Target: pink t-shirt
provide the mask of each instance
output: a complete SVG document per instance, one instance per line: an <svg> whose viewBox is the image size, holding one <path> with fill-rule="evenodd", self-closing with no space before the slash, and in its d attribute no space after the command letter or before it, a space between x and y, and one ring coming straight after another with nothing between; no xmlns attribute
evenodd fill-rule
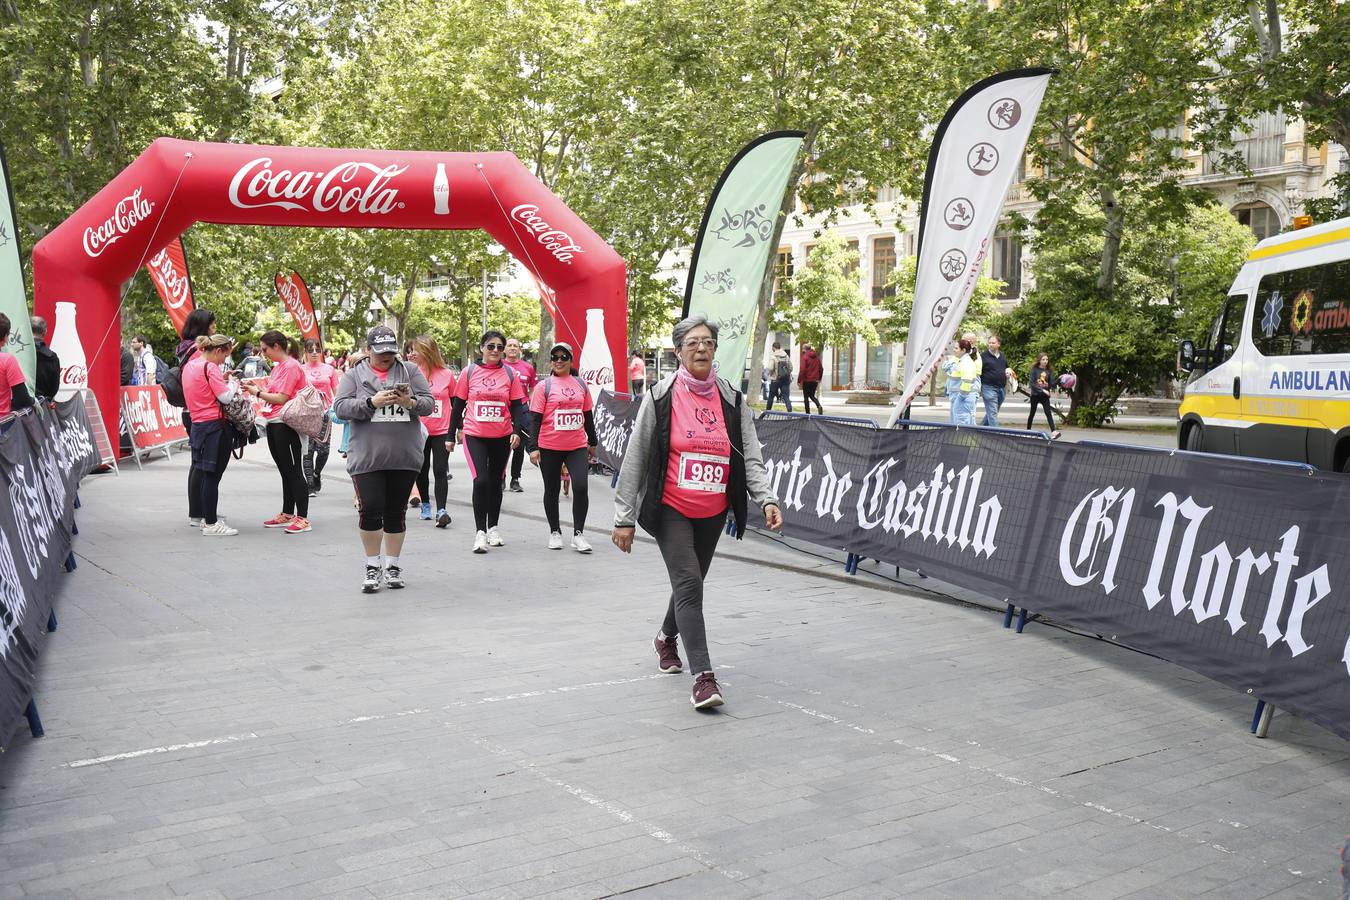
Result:
<svg viewBox="0 0 1350 900"><path fill-rule="evenodd" d="M476 363L471 370L471 375L461 374L453 396L466 401L463 430L465 434L485 438L509 437L514 431L510 408L511 401L528 399L521 377L511 377L504 365L490 366Z"/></svg>
<svg viewBox="0 0 1350 900"><path fill-rule="evenodd" d="M537 380L537 374L533 365L526 360L522 359L514 362L503 360L503 364L512 368L517 374L522 382L526 397L531 395Z"/></svg>
<svg viewBox="0 0 1350 900"><path fill-rule="evenodd" d="M293 358L287 357L272 369L263 390L267 393L283 394L292 399L300 389L306 385L306 375L300 364ZM274 405L264 400L259 413L265 419L272 420L277 416L283 404Z"/></svg>
<svg viewBox="0 0 1350 900"><path fill-rule="evenodd" d="M304 364L302 367L309 384L317 389L324 398L326 405L331 406L340 381L340 375L331 364L324 362L317 364Z"/></svg>
<svg viewBox="0 0 1350 900"><path fill-rule="evenodd" d="M555 377L551 375L546 377L534 388L529 407L531 411L541 415L537 445L543 449L566 451L580 449L586 446L587 439L584 427L584 413L593 409L592 399L584 381L575 376Z"/></svg>
<svg viewBox="0 0 1350 900"><path fill-rule="evenodd" d="M719 391L708 398L699 397L677 382L672 389L672 411L669 452L663 498L663 503L691 518L704 518L718 515L727 509L731 450Z"/></svg>
<svg viewBox="0 0 1350 900"><path fill-rule="evenodd" d="M645 363L641 358L634 356L630 363L629 374L630 380L645 380L646 374L646 367Z"/></svg>
<svg viewBox="0 0 1350 900"><path fill-rule="evenodd" d="M26 381L17 357L10 353L0 350L0 418L7 416L12 412L12 388Z"/></svg>
<svg viewBox="0 0 1350 900"><path fill-rule="evenodd" d="M225 392L227 385L219 366L210 363L198 352L182 369L181 378L187 410L193 423L201 423L218 420L223 417L223 411L217 399L220 394Z"/></svg>
<svg viewBox="0 0 1350 900"><path fill-rule="evenodd" d="M422 423L427 429L428 436L440 436L448 433L451 417L451 399L454 394L457 383L455 375L449 368L440 368L427 376L435 406L432 413L421 418ZM424 369L423 374L427 374Z"/></svg>

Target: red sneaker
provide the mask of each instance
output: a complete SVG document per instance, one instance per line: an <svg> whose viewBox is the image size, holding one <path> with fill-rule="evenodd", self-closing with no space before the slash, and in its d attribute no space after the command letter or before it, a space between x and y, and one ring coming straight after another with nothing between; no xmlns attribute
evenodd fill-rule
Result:
<svg viewBox="0 0 1350 900"><path fill-rule="evenodd" d="M691 697L691 702L695 709L711 708L723 705L724 701L713 673L706 672L696 677Z"/></svg>
<svg viewBox="0 0 1350 900"><path fill-rule="evenodd" d="M307 519L299 516L293 518L285 530L285 534L296 534L311 531L311 526Z"/></svg>
<svg viewBox="0 0 1350 900"><path fill-rule="evenodd" d="M268 520L263 523L264 527L270 528L287 527L295 517L292 514L280 513L275 517Z"/></svg>
<svg viewBox="0 0 1350 900"><path fill-rule="evenodd" d="M659 670L663 673L672 674L682 672L682 663L677 650L677 640L673 638L663 641L659 637L654 639L654 646L659 658Z"/></svg>

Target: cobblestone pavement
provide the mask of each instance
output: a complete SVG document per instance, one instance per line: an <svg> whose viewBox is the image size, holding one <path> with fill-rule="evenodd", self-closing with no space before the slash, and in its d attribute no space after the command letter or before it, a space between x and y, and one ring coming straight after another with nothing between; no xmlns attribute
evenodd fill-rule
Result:
<svg viewBox="0 0 1350 900"><path fill-rule="evenodd" d="M709 581L709 633L728 705L705 715L689 707L690 677L658 675L650 645L669 591L659 557L650 541L625 558L606 543L611 514L607 483L593 478L593 556L546 551L536 475L506 501L504 549L471 555L467 476L457 456L450 530L414 520L404 556L409 588L365 597L350 489L335 459L304 536L264 530L257 524L277 510L278 478L256 448L225 475L222 509L243 532L233 539L206 539L184 526L185 456L85 481L76 570L57 605L61 625L46 646L37 693L48 736L20 739L0 761L0 898L600 897L628 893L641 897L1339 897L1338 853L1349 825L1350 745L1299 719L1278 714L1267 741L1248 735L1251 699L1157 659L1038 624L1020 636L1001 628L1001 614L865 575L848 579L837 562L758 537L723 544Z"/></svg>

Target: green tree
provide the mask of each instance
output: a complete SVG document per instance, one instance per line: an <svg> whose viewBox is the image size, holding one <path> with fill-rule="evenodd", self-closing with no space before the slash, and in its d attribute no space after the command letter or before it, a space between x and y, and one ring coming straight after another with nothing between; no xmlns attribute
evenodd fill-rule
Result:
<svg viewBox="0 0 1350 900"><path fill-rule="evenodd" d="M775 330L793 332L799 341L821 346L842 346L859 334L866 340L874 342L879 338L867 314L868 308L859 286L856 270L858 255L836 231L827 231L812 249L805 266L795 272L786 284L772 310L772 323Z"/></svg>

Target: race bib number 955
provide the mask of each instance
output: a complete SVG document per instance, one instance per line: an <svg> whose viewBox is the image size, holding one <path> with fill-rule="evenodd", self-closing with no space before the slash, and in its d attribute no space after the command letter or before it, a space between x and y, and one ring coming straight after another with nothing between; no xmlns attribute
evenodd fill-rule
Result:
<svg viewBox="0 0 1350 900"><path fill-rule="evenodd" d="M679 462L679 475L677 483L680 488L684 489L715 493L725 493L729 482L730 468L730 457L709 454L691 453L682 453Z"/></svg>
<svg viewBox="0 0 1350 900"><path fill-rule="evenodd" d="M476 401L474 410L475 420L484 423L500 423L506 421L506 407L503 403L488 401Z"/></svg>

